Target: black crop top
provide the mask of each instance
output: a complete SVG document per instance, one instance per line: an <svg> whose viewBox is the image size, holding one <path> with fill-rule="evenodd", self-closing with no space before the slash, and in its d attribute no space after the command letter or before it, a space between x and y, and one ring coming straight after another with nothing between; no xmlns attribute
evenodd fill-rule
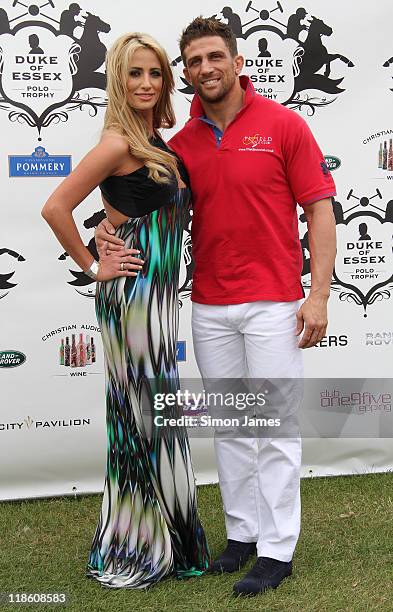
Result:
<svg viewBox="0 0 393 612"><path fill-rule="evenodd" d="M140 217L169 204L176 193L178 186L176 178L173 174L168 183L157 183L148 176L148 168L144 166L126 175L112 175L108 177L100 183L99 187L105 200L114 208L123 214L128 217ZM154 137L149 141L156 147L174 154L160 137ZM179 160L178 167L181 178L188 185L189 182L186 170Z"/></svg>

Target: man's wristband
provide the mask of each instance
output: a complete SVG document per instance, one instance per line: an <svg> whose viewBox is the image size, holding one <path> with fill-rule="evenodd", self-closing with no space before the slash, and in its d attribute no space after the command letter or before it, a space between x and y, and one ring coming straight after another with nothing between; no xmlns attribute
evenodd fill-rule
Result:
<svg viewBox="0 0 393 612"><path fill-rule="evenodd" d="M84 270L84 273L88 276L94 280L97 280L97 277L99 269L99 265L97 261L95 260L94 259L90 267L86 270Z"/></svg>

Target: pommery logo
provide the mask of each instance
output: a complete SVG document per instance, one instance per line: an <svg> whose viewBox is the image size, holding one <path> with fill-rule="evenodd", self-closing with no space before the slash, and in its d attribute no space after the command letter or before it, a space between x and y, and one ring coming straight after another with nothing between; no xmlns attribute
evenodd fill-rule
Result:
<svg viewBox="0 0 393 612"><path fill-rule="evenodd" d="M59 19L50 14L55 7L53 0L44 3L27 5L17 0L13 0L12 9L20 13L10 18L5 8L0 8L0 109L8 111L8 117L11 122L17 121L37 129L40 137L42 130L52 124L67 121L69 112L73 110L87 108L92 116L96 115L99 107L107 105L104 97L92 96L88 91L82 97L81 90L87 88L105 90L106 82L105 73L100 71L105 59L106 48L100 39L100 35L108 33L112 27L99 17L88 12L82 16L84 21L77 19L83 9L76 3L70 4L68 9L62 11Z"/></svg>
<svg viewBox="0 0 393 612"><path fill-rule="evenodd" d="M43 146L37 146L31 156L9 156L9 177L47 177L52 176L63 177L69 175L71 171L71 156L53 156L48 154Z"/></svg>
<svg viewBox="0 0 393 612"><path fill-rule="evenodd" d="M377 189L375 195L358 197L352 188L345 199L357 202L344 211L341 203L335 200L332 204L336 222L337 238L337 253L331 288L339 293L339 299L362 307L364 317L367 317L367 309L375 303L393 297L393 200L388 201L384 207L380 202L383 198L381 191ZM304 287L309 289L310 260L309 256L308 231L301 237L301 244L303 251L303 267L302 274ZM300 215L300 221L305 222L305 215Z"/></svg>
<svg viewBox="0 0 393 612"><path fill-rule="evenodd" d="M305 8L300 7L285 17L283 3L277 1L275 6L267 9L254 6L253 0L249 0L244 10L243 18L228 5L221 10L222 20L230 26L237 39L239 51L245 58L244 74L248 75L258 93L297 110L306 109L309 115L314 114L316 109L332 103L344 90L341 85L344 79L343 70L354 67L353 61L341 54L329 52L322 40L333 35L333 29L320 18L312 15ZM184 94L191 94L195 91L179 73L179 78L182 84L178 91ZM175 66L181 63L181 56L171 62ZM316 90L323 95L313 95Z"/></svg>

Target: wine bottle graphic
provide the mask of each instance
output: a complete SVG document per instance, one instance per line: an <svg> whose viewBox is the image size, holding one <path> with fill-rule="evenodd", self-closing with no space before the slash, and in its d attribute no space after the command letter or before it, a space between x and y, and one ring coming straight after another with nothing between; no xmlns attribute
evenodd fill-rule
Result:
<svg viewBox="0 0 393 612"><path fill-rule="evenodd" d="M382 169L383 167L383 145L381 141L379 148L378 159L378 168Z"/></svg>
<svg viewBox="0 0 393 612"><path fill-rule="evenodd" d="M59 363L64 366L65 353L64 340L62 337L61 342L61 343L59 351Z"/></svg>
<svg viewBox="0 0 393 612"><path fill-rule="evenodd" d="M96 348L95 346L93 336L91 339L91 351L92 363L95 363L96 361Z"/></svg>
<svg viewBox="0 0 393 612"><path fill-rule="evenodd" d="M77 367L77 349L75 341L75 334L72 334L71 352L70 361L70 366L73 367Z"/></svg>
<svg viewBox="0 0 393 612"><path fill-rule="evenodd" d="M387 141L384 141L383 158L383 169L386 170L387 168L388 156Z"/></svg>
<svg viewBox="0 0 393 612"><path fill-rule="evenodd" d="M391 138L389 142L388 161L387 168L389 171L393 171L393 147L392 140Z"/></svg>
<svg viewBox="0 0 393 612"><path fill-rule="evenodd" d="M79 341L77 345L77 366L80 367L84 367L86 366L87 356L87 349L86 345L83 340L83 333L79 333Z"/></svg>
<svg viewBox="0 0 393 612"><path fill-rule="evenodd" d="M90 341L90 337L91 336L87 335L86 340L86 364L89 365L92 363L91 345Z"/></svg>
<svg viewBox="0 0 393 612"><path fill-rule="evenodd" d="M70 366L70 350L69 337L66 337L66 341L64 349L64 365L66 366Z"/></svg>

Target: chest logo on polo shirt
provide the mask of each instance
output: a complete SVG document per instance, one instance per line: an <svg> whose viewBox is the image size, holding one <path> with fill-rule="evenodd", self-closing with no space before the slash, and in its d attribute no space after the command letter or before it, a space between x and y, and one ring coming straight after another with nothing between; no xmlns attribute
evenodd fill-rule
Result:
<svg viewBox="0 0 393 612"><path fill-rule="evenodd" d="M253 135L247 135L243 137L241 142L243 146L239 147L238 151L259 151L272 153L274 150L272 147L273 138L271 136L267 136L257 133Z"/></svg>

